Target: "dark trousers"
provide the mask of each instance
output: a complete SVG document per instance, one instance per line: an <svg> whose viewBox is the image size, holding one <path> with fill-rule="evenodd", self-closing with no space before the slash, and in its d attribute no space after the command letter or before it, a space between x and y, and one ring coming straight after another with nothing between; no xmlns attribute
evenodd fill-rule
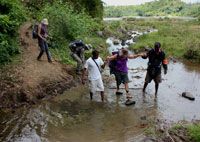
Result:
<svg viewBox="0 0 200 142"><path fill-rule="evenodd" d="M38 43L41 50L39 54L38 59L40 59L44 52L46 52L48 60L51 60L50 52L49 51L47 42L41 39L38 39Z"/></svg>

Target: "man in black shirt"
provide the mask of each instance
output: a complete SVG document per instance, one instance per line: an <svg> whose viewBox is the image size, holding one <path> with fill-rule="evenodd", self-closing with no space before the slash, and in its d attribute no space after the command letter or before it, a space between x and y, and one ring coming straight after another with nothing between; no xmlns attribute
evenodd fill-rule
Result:
<svg viewBox="0 0 200 142"><path fill-rule="evenodd" d="M167 74L167 59L164 52L163 50L162 52L161 45L159 42L156 42L154 48L155 49L152 49L142 56L143 59L149 58L148 66L147 71L147 72L143 89L143 91L144 93L147 86L149 82L150 83L152 79L154 80L155 84L155 98L157 98L157 93L159 85L159 82L160 84L162 79L161 76L161 65L163 65L164 70L164 74Z"/></svg>

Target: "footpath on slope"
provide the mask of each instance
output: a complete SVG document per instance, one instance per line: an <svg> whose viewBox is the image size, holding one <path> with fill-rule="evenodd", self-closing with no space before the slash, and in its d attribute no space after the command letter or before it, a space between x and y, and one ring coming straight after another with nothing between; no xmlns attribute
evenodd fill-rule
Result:
<svg viewBox="0 0 200 142"><path fill-rule="evenodd" d="M53 63L49 63L46 56L45 52L40 61L37 60L37 57L40 51L37 41L32 39L32 33L31 22L26 22L20 27L19 32L20 36L19 37L19 45L21 49L22 53L22 57L21 57L12 63L1 68L0 69L0 109L11 108L19 107L19 106L36 103L38 99L41 99L47 96L61 94L65 90L70 88L76 85L79 79L80 78L75 76L75 68L70 65L60 63L53 60Z"/></svg>

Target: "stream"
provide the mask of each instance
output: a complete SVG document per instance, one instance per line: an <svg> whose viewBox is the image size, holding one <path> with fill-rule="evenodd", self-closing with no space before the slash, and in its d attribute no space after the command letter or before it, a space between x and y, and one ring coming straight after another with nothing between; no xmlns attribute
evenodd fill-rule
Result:
<svg viewBox="0 0 200 142"><path fill-rule="evenodd" d="M182 62L169 62L167 75L162 74L162 82L159 87L158 94L158 99L154 101L154 82L151 82L147 87L145 96L143 96L142 89L144 82L148 60L145 60L140 57L136 59L132 59L128 61L129 74L130 84L129 82L130 91L136 104L131 106L125 106L126 97L124 87L123 85L120 86L124 94L120 96L115 96L115 81L113 76L109 76L110 83L105 85L105 103L102 103L99 93L95 94L93 101L90 101L89 96L89 89L85 86L80 86L71 89L62 94L49 99L43 99L40 103L29 108L21 108L13 112L0 112L0 141L5 142L88 142L140 142L144 137L145 128L139 127L144 123L148 124L155 120L160 120L168 122L177 122L183 120L190 121L194 119L200 119L200 92L200 67L195 66L190 64L186 64ZM122 48L121 44L114 46L113 41L117 39L108 38L106 42L110 45L109 51L111 52ZM185 91L192 93L195 98L195 101L191 101L181 97L181 93ZM108 67L102 74L109 75ZM127 42L134 44L131 40ZM152 32L156 32L156 30L152 30ZM139 35L142 33L136 33ZM132 51L130 54L134 54ZM146 118L145 120L141 118Z"/></svg>

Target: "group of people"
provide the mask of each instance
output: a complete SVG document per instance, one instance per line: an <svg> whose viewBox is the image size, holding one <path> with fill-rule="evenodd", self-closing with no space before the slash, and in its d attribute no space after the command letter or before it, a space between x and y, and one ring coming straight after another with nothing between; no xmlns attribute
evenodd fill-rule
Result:
<svg viewBox="0 0 200 142"><path fill-rule="evenodd" d="M135 55L131 55L129 54L127 49L123 48L123 49L119 51L114 53L114 55L106 57L105 62L99 57L99 53L97 50L93 50L92 55L85 63L82 75L82 84L85 84L86 80L86 70L88 70L88 76L90 91L90 97L92 100L93 96L93 95L96 91L100 91L101 93L101 98L103 103L104 99L104 87L102 79L100 67L104 69L106 63L109 62L109 66L110 68L111 74L114 74L116 82L117 87L116 90L116 95L120 95L123 94L120 90L120 84L124 83L126 94L126 98L129 99L133 96L129 93L129 89L128 82L129 84L127 63L128 59L134 59L138 57L142 57L144 59L149 59L147 71L144 84L143 91L145 94L145 90L149 82L150 83L153 79L155 83L155 98L157 98L158 87L162 80L161 77L161 66L163 66L165 75L167 72L167 59L164 52L161 48L161 44L158 42L156 42L154 48L147 52L148 53L143 53Z"/></svg>
<svg viewBox="0 0 200 142"><path fill-rule="evenodd" d="M80 40L76 40L70 43L69 47L71 51L71 57L77 62L77 66L76 73L80 76L82 73L82 84L85 84L86 80L86 72L88 69L88 76L90 92L90 98L93 99L93 95L96 91L100 91L102 102L104 102L104 87L101 72L101 68L104 69L107 62L109 62L110 72L112 74L114 74L116 82L116 95L120 95L124 94L120 90L120 84L124 83L127 99L133 98L129 92L129 88L128 83L129 83L127 63L129 59L134 59L138 57L142 57L144 59L149 59L147 71L144 84L143 93L148 85L153 79L155 83L155 98L157 98L158 87L162 80L161 75L161 65L164 69L164 74L167 74L167 59L164 52L161 48L161 44L158 42L155 43L154 48L147 52L148 53L144 53L133 55L129 54L127 49L123 48L119 51L115 52L114 51L112 56L107 56L104 61L99 57L99 53L96 49L92 51L92 56L84 63L85 58L84 57L84 50L91 50L91 45L87 45ZM44 52L46 52L47 56L49 62L52 62L47 43L46 39L48 38L52 39L52 37L48 36L47 31L48 19L43 19L41 23L38 27L38 43L41 50L37 58L39 61ZM84 65L84 69L82 69L83 63Z"/></svg>

